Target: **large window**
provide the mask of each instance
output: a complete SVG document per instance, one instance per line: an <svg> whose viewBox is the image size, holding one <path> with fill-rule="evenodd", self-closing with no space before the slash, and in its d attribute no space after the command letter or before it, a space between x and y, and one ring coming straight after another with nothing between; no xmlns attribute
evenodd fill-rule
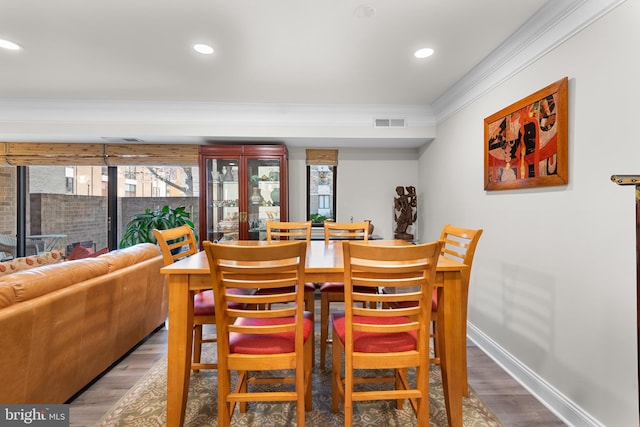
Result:
<svg viewBox="0 0 640 427"><path fill-rule="evenodd" d="M8 145L0 142L0 253L0 258L28 255L55 247L64 249L76 242L89 243L95 248L117 248L122 231L133 215L144 212L146 208L155 209L167 205L173 208L183 205L191 213L194 224L198 224L198 190L197 145L102 144L30 143Z"/></svg>

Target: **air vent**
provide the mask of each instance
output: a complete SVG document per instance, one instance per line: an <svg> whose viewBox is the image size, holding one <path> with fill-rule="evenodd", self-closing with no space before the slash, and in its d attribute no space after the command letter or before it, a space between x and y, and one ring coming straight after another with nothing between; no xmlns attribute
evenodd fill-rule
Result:
<svg viewBox="0 0 640 427"><path fill-rule="evenodd" d="M375 119L374 126L375 127L405 127L405 119Z"/></svg>

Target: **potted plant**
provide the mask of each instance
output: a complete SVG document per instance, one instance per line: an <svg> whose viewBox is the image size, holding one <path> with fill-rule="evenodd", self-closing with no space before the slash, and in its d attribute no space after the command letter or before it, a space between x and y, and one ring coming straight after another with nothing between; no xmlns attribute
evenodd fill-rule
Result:
<svg viewBox="0 0 640 427"><path fill-rule="evenodd" d="M317 226L315 227L323 226L324 222L327 221L333 221L333 219L318 213L314 213L309 215L309 218L312 222L312 226Z"/></svg>
<svg viewBox="0 0 640 427"><path fill-rule="evenodd" d="M149 243L158 244L153 233L153 229L170 229L187 224L194 230L194 224L190 218L191 214L187 212L185 207L178 207L173 209L165 205L161 209L153 210L147 208L144 213L134 215L132 219L126 227L119 245L120 249L140 243ZM196 233L196 240L199 238Z"/></svg>

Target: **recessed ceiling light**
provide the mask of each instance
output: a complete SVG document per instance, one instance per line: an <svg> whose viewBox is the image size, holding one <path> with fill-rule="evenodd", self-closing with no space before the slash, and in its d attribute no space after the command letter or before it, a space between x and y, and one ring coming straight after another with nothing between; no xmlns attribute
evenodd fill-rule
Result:
<svg viewBox="0 0 640 427"><path fill-rule="evenodd" d="M434 53L434 50L430 48L424 48L416 51L414 54L416 58L420 58L420 59L429 57L430 56Z"/></svg>
<svg viewBox="0 0 640 427"><path fill-rule="evenodd" d="M370 18L374 16L376 12L375 8L367 4L361 4L354 9L354 16L357 18Z"/></svg>
<svg viewBox="0 0 640 427"><path fill-rule="evenodd" d="M210 46L205 44L197 44L193 45L193 48L196 52L207 55L210 55L214 53L214 49Z"/></svg>
<svg viewBox="0 0 640 427"><path fill-rule="evenodd" d="M21 50L22 48L21 46L15 43L8 40L2 39L0 39L0 48L2 48L12 50Z"/></svg>

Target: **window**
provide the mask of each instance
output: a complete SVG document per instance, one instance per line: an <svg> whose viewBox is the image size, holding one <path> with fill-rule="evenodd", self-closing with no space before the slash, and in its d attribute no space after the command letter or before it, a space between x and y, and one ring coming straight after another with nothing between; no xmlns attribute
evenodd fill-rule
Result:
<svg viewBox="0 0 640 427"><path fill-rule="evenodd" d="M18 167L0 167L0 186L4 191L0 193L0 235L16 236L20 243L10 256L25 256L25 243L31 252L42 249L41 242L36 246L33 237L37 235L67 235L58 242L48 241L50 246L65 248L70 243L92 240L96 247L116 249L124 228L133 215L168 204L173 207L184 206L192 213L193 223L198 224L198 190L197 145L183 145L117 144L16 143L4 147L4 158Z"/></svg>
<svg viewBox="0 0 640 427"><path fill-rule="evenodd" d="M307 218L311 219L314 223L318 223L322 222L326 219L336 219L336 196L337 174L337 150L315 150L309 149L307 152Z"/></svg>
<svg viewBox="0 0 640 427"><path fill-rule="evenodd" d="M125 191L125 197L135 197L136 193L136 183L133 183L125 182L125 187L124 185Z"/></svg>

